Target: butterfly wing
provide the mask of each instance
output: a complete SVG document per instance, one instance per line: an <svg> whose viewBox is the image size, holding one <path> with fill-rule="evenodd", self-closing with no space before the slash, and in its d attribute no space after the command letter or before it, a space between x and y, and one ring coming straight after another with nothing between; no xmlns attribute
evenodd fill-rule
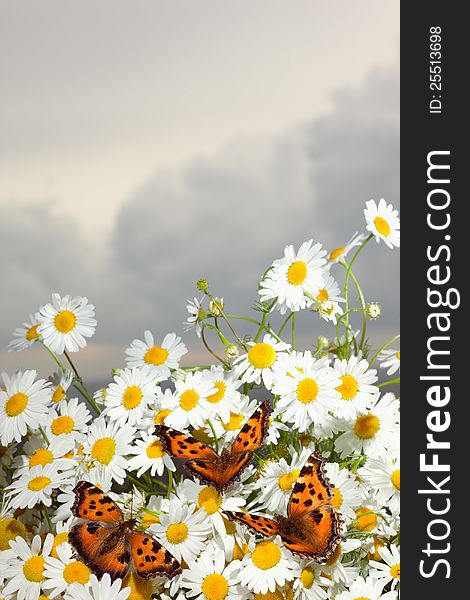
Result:
<svg viewBox="0 0 470 600"><path fill-rule="evenodd" d="M82 561L86 564L99 580L105 572L109 573L111 580L124 577L129 569L130 559L130 553L128 547L128 535L122 535L119 527L108 527L95 523L73 525L69 533L69 541Z"/></svg>
<svg viewBox="0 0 470 600"><path fill-rule="evenodd" d="M195 458L213 460L219 457L217 453L208 446L193 437L166 426L162 425L157 425L155 429L154 434L158 436L161 441L165 451L173 456L177 458L182 458L191 459Z"/></svg>
<svg viewBox="0 0 470 600"><path fill-rule="evenodd" d="M186 470L197 478L201 483L215 487L219 493L223 492L225 488L238 478L242 470L250 461L252 456L251 452L248 451L237 454L219 458L217 455L215 460L198 459L198 458L187 461L184 466Z"/></svg>
<svg viewBox="0 0 470 600"><path fill-rule="evenodd" d="M130 535L130 545L134 569L138 576L145 579L159 575L163 575L170 579L181 572L181 567L179 562L156 540L152 537L144 533L133 531Z"/></svg>
<svg viewBox="0 0 470 600"><path fill-rule="evenodd" d="M74 487L75 500L71 510L73 515L90 521L97 521L116 524L122 522L123 518L121 510L113 500L97 487L88 482L81 481Z"/></svg>
<svg viewBox="0 0 470 600"><path fill-rule="evenodd" d="M325 563L332 555L342 540L342 521L340 515L336 509L330 505L324 504L300 518L292 530L285 531L285 528L281 528L281 538L285 546L292 552L303 557L309 558L319 563Z"/></svg>
<svg viewBox="0 0 470 600"><path fill-rule="evenodd" d="M289 517L298 517L303 514L311 511L325 504L329 503L332 497L332 487L326 475L324 468L326 461L318 452L313 452L307 460L300 472L296 482L294 485L289 499L287 512Z"/></svg>
<svg viewBox="0 0 470 600"><path fill-rule="evenodd" d="M231 512L225 511L226 517L232 521L239 522L247 526L254 531L266 537L269 537L279 533L280 529L279 524L273 520L265 517L239 512Z"/></svg>
<svg viewBox="0 0 470 600"><path fill-rule="evenodd" d="M267 434L269 426L269 418L272 408L268 399L258 407L241 429L232 446L231 453L233 455L247 451L253 452L261 446Z"/></svg>

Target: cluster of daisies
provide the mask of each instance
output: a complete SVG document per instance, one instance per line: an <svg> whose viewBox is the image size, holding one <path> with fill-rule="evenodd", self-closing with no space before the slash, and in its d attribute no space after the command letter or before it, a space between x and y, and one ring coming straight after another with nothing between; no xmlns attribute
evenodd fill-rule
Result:
<svg viewBox="0 0 470 600"><path fill-rule="evenodd" d="M223 299L213 296L206 281L197 282L202 297L188 303L187 329L195 329L215 363L207 367L186 366L187 347L175 333L155 337L149 330L125 350L125 367L115 370L107 388L89 391L70 355L85 347L96 328L94 307L86 298L56 295L14 333L10 350L21 351L39 343L50 355L58 371L45 380L32 369L3 375L0 384L0 600L41 600L61 598L72 600L163 600L192 598L198 600L389 600L398 597L400 578L400 520L399 400L387 387L399 382L400 351L392 347L398 336L377 349L368 347L364 329L382 314L378 302L366 302L352 267L366 243L376 238L391 248L399 246L399 213L384 201L368 201L364 210L367 233L354 235L345 246L328 251L310 239L296 251L291 245L266 271L259 285L256 317L245 318L253 333L242 337L236 331L241 316L228 314ZM98 486L118 504L126 518L136 517L139 529L149 531L182 565L182 572L170 580L160 577L144 580L131 571L123 580L112 581L107 573L99 581L88 566L78 558L68 540L68 532L77 519L71 513L76 482L83 480ZM324 565L289 552L279 537L263 538L225 517L225 510L266 516L285 515L290 495L302 467L314 449L323 455L333 495L331 503L342 515L344 539ZM219 451L230 446L249 417L265 397L270 397L274 408L264 445L255 454L253 462L223 494L188 477L153 433L159 423L190 434ZM302 350L295 348L295 316L300 310L312 313L313 332L317 317L330 322L332 336L319 336L315 345ZM219 345L213 348L208 342L208 330ZM277 313L281 327L270 325Z"/></svg>

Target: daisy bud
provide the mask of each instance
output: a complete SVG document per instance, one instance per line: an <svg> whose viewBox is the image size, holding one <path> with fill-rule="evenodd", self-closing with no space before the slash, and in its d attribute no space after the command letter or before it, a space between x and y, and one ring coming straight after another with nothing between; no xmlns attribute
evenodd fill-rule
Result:
<svg viewBox="0 0 470 600"><path fill-rule="evenodd" d="M329 342L328 338L327 338L324 336L318 336L317 341L317 349L320 350L328 346Z"/></svg>
<svg viewBox="0 0 470 600"><path fill-rule="evenodd" d="M196 287L197 285L197 289L203 292L207 291L209 287L208 281L205 279L199 279L197 282Z"/></svg>
<svg viewBox="0 0 470 600"><path fill-rule="evenodd" d="M233 360L238 357L239 353L238 347L234 344L229 344L225 349L225 356L229 361Z"/></svg>
<svg viewBox="0 0 470 600"><path fill-rule="evenodd" d="M374 320L379 318L380 317L382 313L381 306L376 302L372 302L368 304L366 308L366 312L370 319Z"/></svg>
<svg viewBox="0 0 470 600"><path fill-rule="evenodd" d="M220 317L223 311L223 299L214 298L214 299L210 301L209 306L209 311L212 316L216 317Z"/></svg>
<svg viewBox="0 0 470 600"><path fill-rule="evenodd" d="M115 376L120 376L121 372L121 368L116 368L112 369L112 374L113 378Z"/></svg>

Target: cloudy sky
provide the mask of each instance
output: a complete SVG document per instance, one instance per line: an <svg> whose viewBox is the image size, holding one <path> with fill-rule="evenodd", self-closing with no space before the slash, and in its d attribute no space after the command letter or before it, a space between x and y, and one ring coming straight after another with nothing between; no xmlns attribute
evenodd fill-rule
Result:
<svg viewBox="0 0 470 600"><path fill-rule="evenodd" d="M214 292L224 297L230 309L247 312L255 299L256 279L289 242L297 245L311 236L329 248L341 245L356 231L364 229L362 211L366 199L383 197L398 206L399 148L399 3L391 1L256 0L235 2L219 0L138 1L108 0L68 3L58 0L35 2L0 0L0 279L0 348L4 350L14 328L55 291L88 296L97 308L99 328L91 346L77 358L82 370L90 378L102 380L113 366L122 365L125 345L149 327L158 336L169 330L181 331L186 299L195 296L194 281L202 275L209 279ZM364 280L367 298L381 301L385 317L373 326L372 341L377 343L396 329L398 317L398 253L373 245L359 274ZM0 352L2 369L35 366L47 371L49 359L34 349L21 355ZM320 331L316 318L303 322L303 339L309 344ZM195 361L207 359L190 334L185 335Z"/></svg>

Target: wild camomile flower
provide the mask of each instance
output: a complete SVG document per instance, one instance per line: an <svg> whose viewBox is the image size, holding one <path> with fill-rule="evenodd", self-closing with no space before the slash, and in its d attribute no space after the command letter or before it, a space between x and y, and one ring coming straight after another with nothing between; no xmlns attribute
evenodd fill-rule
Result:
<svg viewBox="0 0 470 600"><path fill-rule="evenodd" d="M319 291L316 297L316 300L321 303L329 300L337 303L344 302L346 300L340 296L341 292L338 284L328 271L325 271L323 276L324 278L324 282L323 286Z"/></svg>
<svg viewBox="0 0 470 600"><path fill-rule="evenodd" d="M55 373L50 377L48 379L51 385L51 389L52 395L51 400L53 404L57 406L62 402L67 400L67 392L72 382L74 375L72 371L66 369L64 372L60 371Z"/></svg>
<svg viewBox="0 0 470 600"><path fill-rule="evenodd" d="M50 395L48 384L44 379L35 380L37 374L35 370L28 370L23 372L19 371L11 377L5 373L1 373L5 388L0 390L0 443L5 446L14 440L19 443L28 430L36 430L47 422L47 405Z"/></svg>
<svg viewBox="0 0 470 600"><path fill-rule="evenodd" d="M130 346L126 351L126 361L128 367L142 367L147 366L154 370L157 376L163 379L169 377L171 370L178 369L181 357L187 353L187 349L185 345L175 333L170 333L166 335L160 345L155 344L154 338L151 332L147 330L144 333L145 342L138 339L133 340Z"/></svg>
<svg viewBox="0 0 470 600"><path fill-rule="evenodd" d="M356 418L357 414L362 414L366 412L374 402L379 392L379 388L373 384L377 381L376 369L369 369L369 364L366 360L356 356L351 356L349 360L343 359L336 359L334 365L334 370L341 380L341 384L336 389L340 392L341 396L334 410L336 416L340 418L350 420Z"/></svg>
<svg viewBox="0 0 470 600"><path fill-rule="evenodd" d="M330 252L328 259L328 264L336 263L345 258L352 249L359 246L364 242L367 237L367 234L359 234L356 232L350 239L345 246L341 246L334 249Z"/></svg>
<svg viewBox="0 0 470 600"><path fill-rule="evenodd" d="M164 450L160 441L151 433L142 431L140 433L141 439L137 439L129 454L133 455L129 458L128 467L130 471L137 471L136 477L140 477L149 470L152 477L156 475L161 476L166 468L171 471L175 471L176 468L172 459Z"/></svg>
<svg viewBox="0 0 470 600"><path fill-rule="evenodd" d="M58 354L62 354L66 350L70 352L76 352L86 346L86 339L93 336L97 322L94 317L95 313L93 305L89 304L87 297L73 297L69 295L62 297L55 292L52 296L52 303L47 304L41 308L38 314L39 326L37 331L41 335L44 345L52 351Z"/></svg>
<svg viewBox="0 0 470 600"><path fill-rule="evenodd" d="M56 551L57 557L51 556L47 557L45 563L44 577L46 578L43 584L43 588L50 596L54 598L67 590L70 585L75 584L88 587L90 582L91 570L81 561L75 559L73 549L69 543L65 542L57 546Z"/></svg>
<svg viewBox="0 0 470 600"><path fill-rule="evenodd" d="M326 463L326 471L331 484L333 485L333 498L329 503L339 510L342 516L344 523L347 524L356 518L355 510L361 503L361 492L357 481L355 475L345 468L340 468L338 463Z"/></svg>
<svg viewBox="0 0 470 600"><path fill-rule="evenodd" d="M365 579L359 576L350 586L348 590L342 592L336 596L336 600L357 600L360 598L365 598L368 600L395 600L397 596L396 592L392 591L383 593L383 586L381 582L376 579L369 577Z"/></svg>
<svg viewBox="0 0 470 600"><path fill-rule="evenodd" d="M199 338L201 337L202 328L201 321L206 315L205 311L202 305L202 299L200 300L195 297L193 301L188 300L186 308L189 314L185 323L184 322L186 332L194 328L196 329L196 333Z"/></svg>
<svg viewBox="0 0 470 600"><path fill-rule="evenodd" d="M44 467L40 465L33 467L27 471L22 472L18 479L14 480L7 489L7 494L12 497L12 506L15 508L33 508L37 503L42 503L46 506L51 506L52 501L51 496L54 490L62 486L67 484L71 477L70 470L64 471L60 471L61 464L46 464Z"/></svg>
<svg viewBox="0 0 470 600"><path fill-rule="evenodd" d="M60 403L57 408L51 408L49 411L49 420L46 429L48 436L52 437L56 436L69 435L78 440L87 430L87 425L92 417L85 404L76 398L72 398L66 403Z"/></svg>
<svg viewBox="0 0 470 600"><path fill-rule="evenodd" d="M387 453L384 453L377 456L368 456L367 460L364 466L358 469L358 474L364 482L370 486L375 491L378 502L388 506L393 514L398 513L400 509L400 459L395 459Z"/></svg>
<svg viewBox="0 0 470 600"><path fill-rule="evenodd" d="M236 410L240 403L240 393L238 389L243 383L236 378L236 374L232 371L226 371L220 366L213 365L209 370L203 370L203 376L205 380L211 382L217 391L206 398L210 409L210 418L220 418L223 422L228 422L230 418L230 413Z"/></svg>
<svg viewBox="0 0 470 600"><path fill-rule="evenodd" d="M371 577L378 580L384 586L391 582L391 589L394 590L400 582L400 550L394 543L388 548L384 546L378 549L379 554L384 562L378 562L370 559L369 564L372 569L370 573Z"/></svg>
<svg viewBox="0 0 470 600"><path fill-rule="evenodd" d="M390 348L384 350L379 354L378 359L380 364L380 368L387 369L386 374L390 376L394 374L400 370L400 350Z"/></svg>
<svg viewBox="0 0 470 600"><path fill-rule="evenodd" d="M38 332L39 322L35 315L30 314L28 321L24 322L22 327L15 329L13 333L13 339L8 346L8 351L10 352L14 351L19 352L24 350L30 347L40 338L40 334Z"/></svg>
<svg viewBox="0 0 470 600"><path fill-rule="evenodd" d="M199 371L194 373L187 373L184 381L180 380L175 381L175 392L169 400L165 407L172 412L165 419L165 425L181 430L191 426L197 429L203 427L206 419L210 413L210 405L207 401L208 397L218 392L212 381L204 380L203 373Z"/></svg>
<svg viewBox="0 0 470 600"><path fill-rule="evenodd" d="M366 221L366 229L372 233L375 237L377 242L383 240L389 248L400 247L400 223L397 210L393 208L392 204L387 204L384 199L380 199L378 206L373 199L366 203L366 209L364 209L364 213Z"/></svg>
<svg viewBox="0 0 470 600"><path fill-rule="evenodd" d="M332 321L335 325L337 322L337 318L343 314L343 310L338 302L331 300L326 300L321 302L318 308L318 312L321 318L327 321Z"/></svg>
<svg viewBox="0 0 470 600"><path fill-rule="evenodd" d="M112 584L109 573L105 573L100 581L97 578L93 573L90 577L90 584L88 588L79 583L74 583L69 586L66 597L67 600L127 600L132 590L128 587L122 587L123 583L121 579L116 579Z"/></svg>
<svg viewBox="0 0 470 600"><path fill-rule="evenodd" d="M295 577L292 585L293 593L293 600L326 600L328 597L327 589L331 586L331 581L322 574L321 567L308 559L302 559L294 563L294 571Z"/></svg>
<svg viewBox="0 0 470 600"><path fill-rule="evenodd" d="M74 440L72 436L62 435L51 439L47 445L41 436L30 436L28 440L23 447L24 453L15 458L15 465L18 469L15 475L20 474L39 465L44 467L48 464L53 464L63 471L76 468L76 462L67 455L74 449Z"/></svg>
<svg viewBox="0 0 470 600"><path fill-rule="evenodd" d="M243 559L240 574L240 583L255 593L260 593L265 594L269 591L274 592L277 585L281 587L288 581L291 581L294 577L293 562L290 555L284 547L278 538L271 540L264 540L256 543L252 549L251 553L246 555Z"/></svg>
<svg viewBox="0 0 470 600"><path fill-rule="evenodd" d="M242 355L234 361L234 373L245 383L263 383L268 390L271 390L273 379L273 370L282 358L290 348L289 344L280 341L269 334L265 334L262 342L249 342L249 349L247 353Z"/></svg>

